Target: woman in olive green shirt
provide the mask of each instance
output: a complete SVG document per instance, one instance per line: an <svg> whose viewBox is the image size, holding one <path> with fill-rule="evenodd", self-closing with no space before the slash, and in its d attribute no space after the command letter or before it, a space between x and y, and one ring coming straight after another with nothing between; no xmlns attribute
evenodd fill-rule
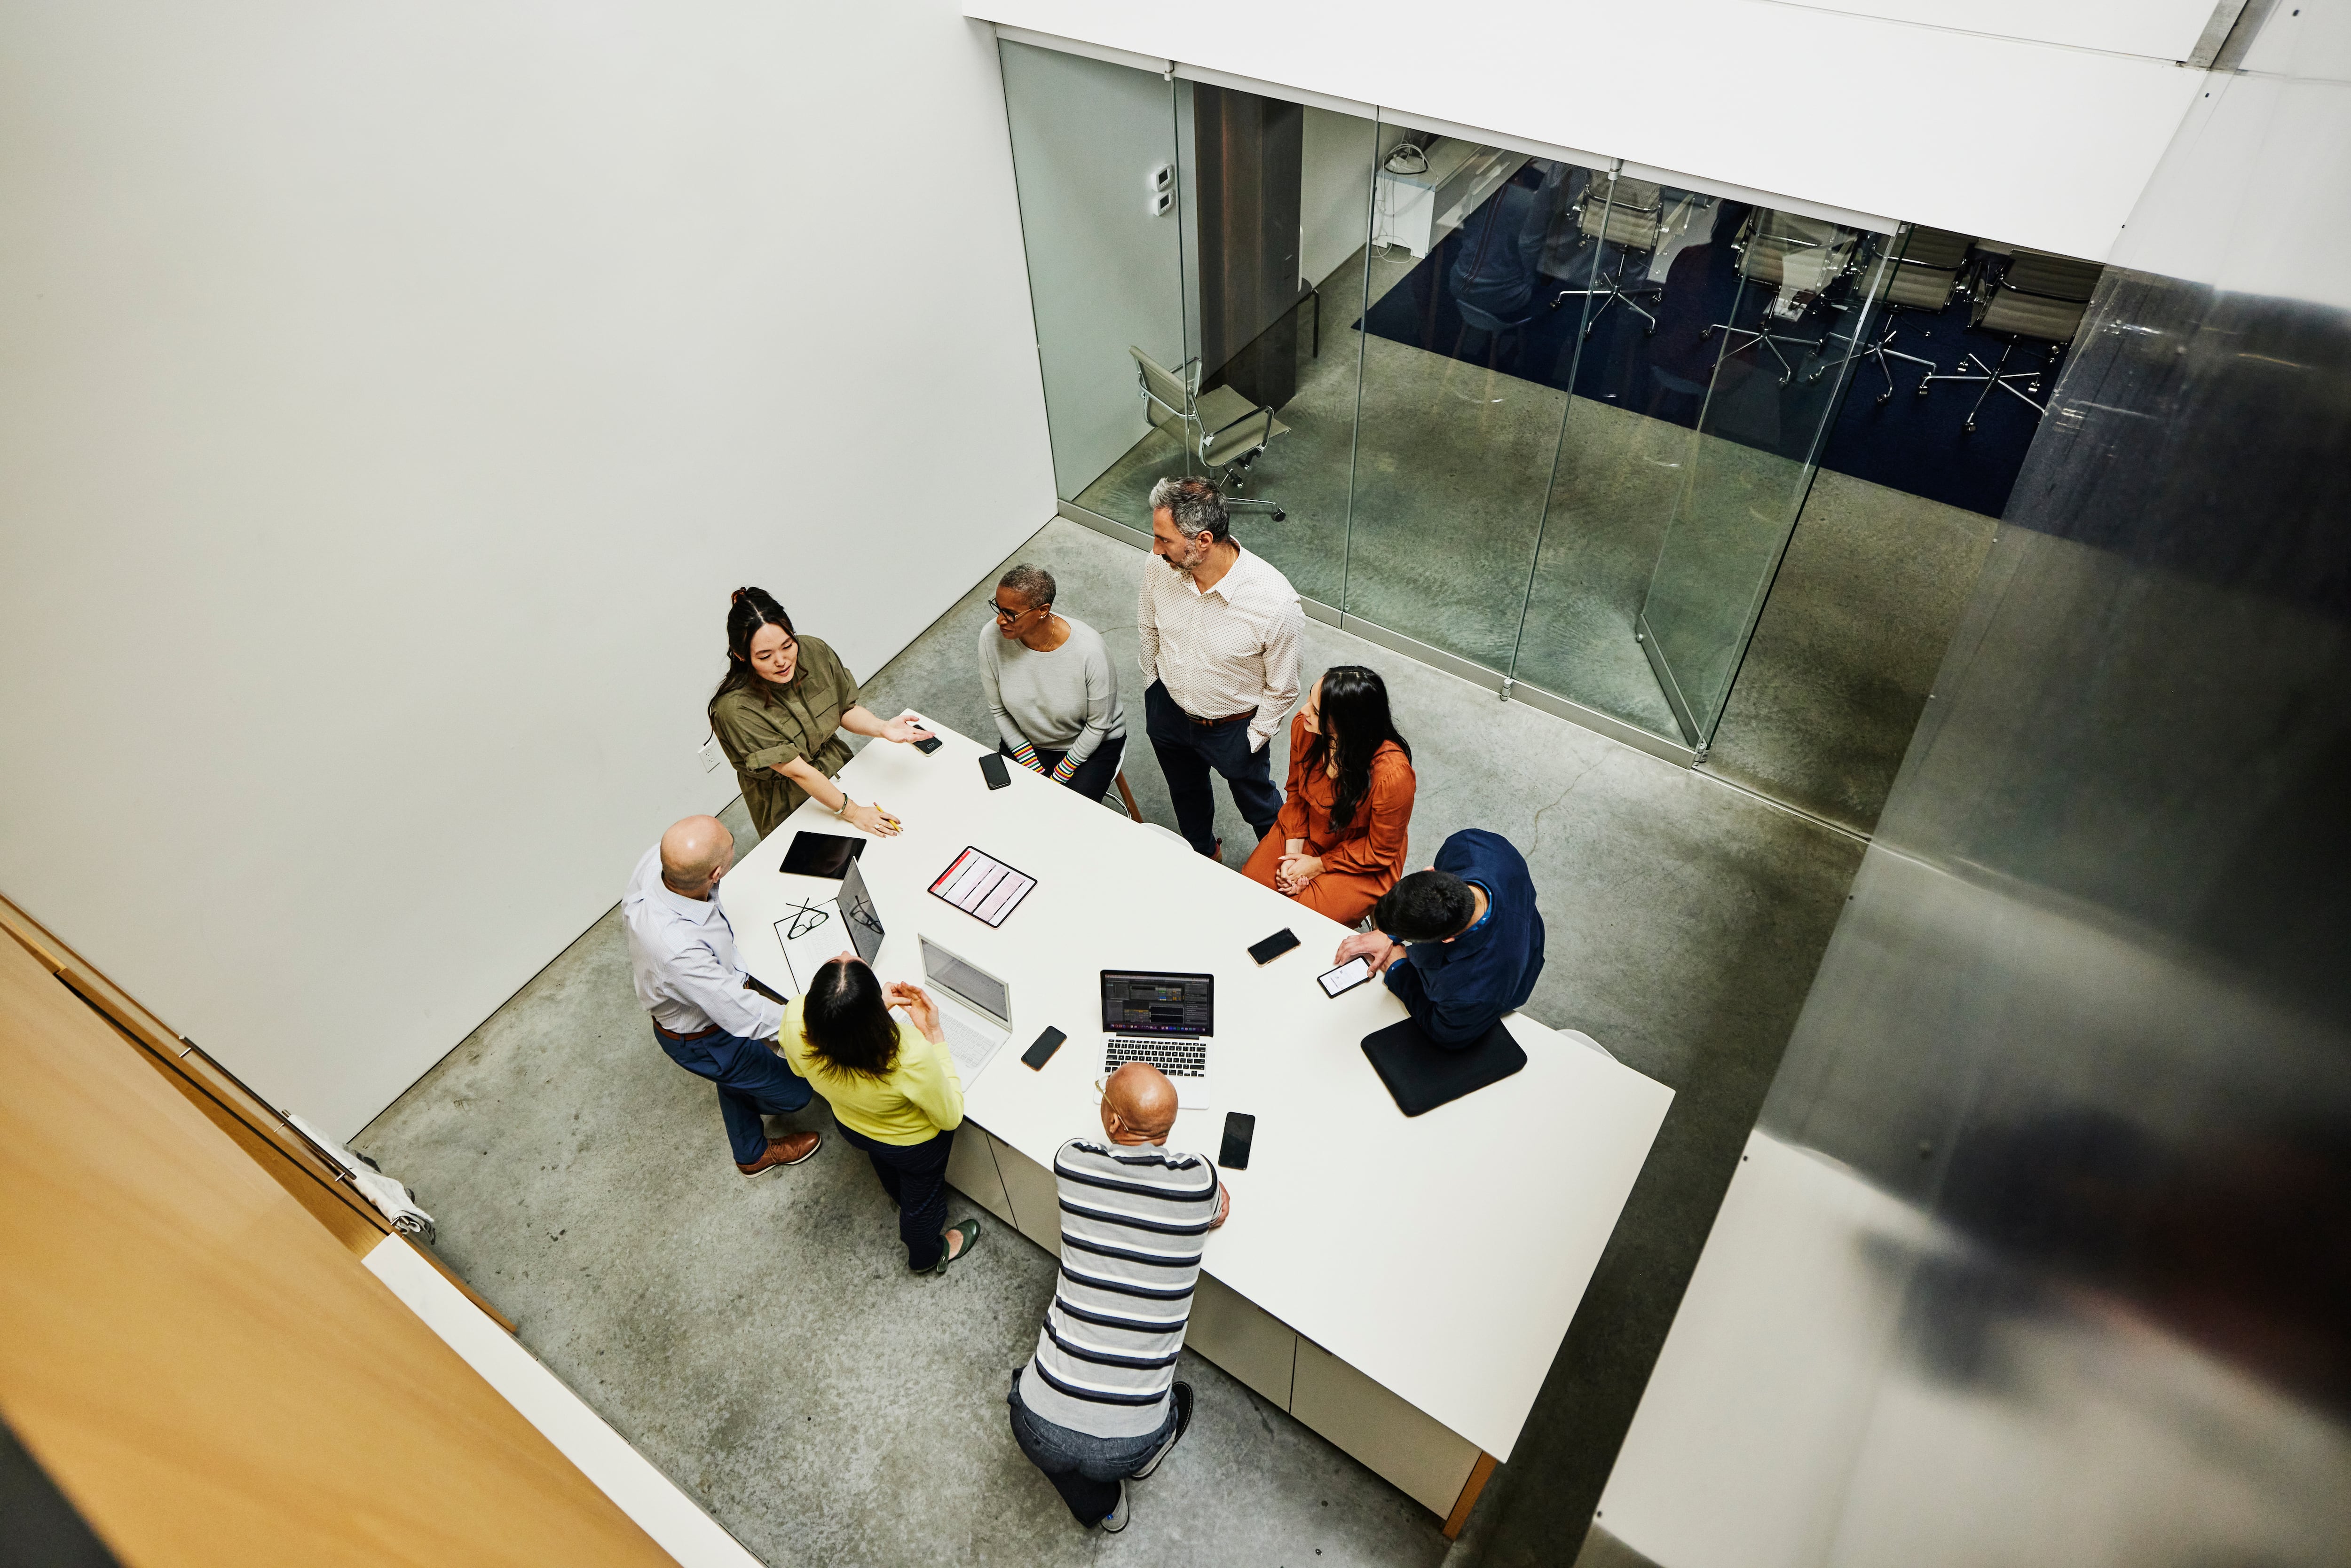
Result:
<svg viewBox="0 0 2351 1568"><path fill-rule="evenodd" d="M838 732L843 730L907 744L925 733L904 720L883 721L861 705L858 685L832 649L820 639L796 637L790 620L778 602L762 588L746 587L735 591L727 620L730 669L707 706L712 731L736 770L756 830L763 839L811 796L852 825L880 837L895 835L900 823L876 804L853 802L831 779L853 755Z"/></svg>
<svg viewBox="0 0 2351 1568"><path fill-rule="evenodd" d="M947 1229L946 1174L955 1130L963 1121L963 1088L935 1003L919 986L882 982L854 952L844 952L820 968L804 996L788 1003L778 1029L777 1047L791 1068L829 1101L844 1141L865 1151L882 1185L899 1209L899 1229L913 1271L937 1272L968 1251L979 1236L978 1224L967 1217ZM889 1010L902 1007L913 1024L900 1023Z"/></svg>

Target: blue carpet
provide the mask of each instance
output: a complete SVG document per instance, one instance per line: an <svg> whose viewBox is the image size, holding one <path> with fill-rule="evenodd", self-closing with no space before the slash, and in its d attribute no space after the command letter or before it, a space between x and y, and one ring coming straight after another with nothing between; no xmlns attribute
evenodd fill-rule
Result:
<svg viewBox="0 0 2351 1568"><path fill-rule="evenodd" d="M1713 240L1689 246L1674 257L1664 295L1644 298L1659 320L1653 335L1638 314L1618 302L1603 312L1578 356L1583 300L1550 307L1556 294L1616 265L1615 250L1589 246L1542 264L1550 213L1558 211L1564 169L1536 161L1499 190L1367 313L1366 329L1382 337L1695 428L1703 401L1696 389L1718 376L1711 432L1740 443L1800 458L1816 426L1829 382L1809 388L1800 374L1816 364L1786 349L1801 377L1788 388L1779 386L1780 364L1753 344L1718 365L1723 336L1698 336L1740 304L1735 256L1728 244L1750 209L1729 201L1717 203ZM1994 517L2001 512L2039 421L2017 397L1994 390L1977 411L1974 433L1962 429L1980 386L1939 383L1923 399L1915 393L1924 367L1893 361L1895 395L1880 402L1887 379L1866 359L1855 361L1820 458L1823 467ZM1956 370L1966 351L1997 363L2005 341L1968 329L1964 302L1936 312L1896 311L1894 347ZM1830 331L1818 314L1780 329L1807 339ZM2025 344L2011 357L2012 369L2041 365L2044 350ZM1754 327L1762 291L1750 289L1738 325Z"/></svg>

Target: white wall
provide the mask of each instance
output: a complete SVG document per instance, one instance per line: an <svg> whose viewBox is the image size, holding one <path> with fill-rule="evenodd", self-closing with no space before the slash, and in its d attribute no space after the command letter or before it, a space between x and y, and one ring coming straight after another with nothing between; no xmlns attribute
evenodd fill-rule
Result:
<svg viewBox="0 0 2351 1568"><path fill-rule="evenodd" d="M0 13L0 888L276 1101L347 1135L400 1092L613 903L636 856L670 821L735 792L695 760L731 588L763 582L869 674L1050 513L1053 499L993 40L943 0L830 6L732 0L561 4L227 0L194 8L84 0Z"/></svg>
<svg viewBox="0 0 2351 1568"><path fill-rule="evenodd" d="M2351 0L2309 0L2273 9L2239 72L2212 74L2113 256L2117 265L2215 286L2226 291L2270 296L2351 309L2351 270L2341 260L2351 249L2351 208L2340 197L2351 185Z"/></svg>
<svg viewBox="0 0 2351 1568"><path fill-rule="evenodd" d="M1376 126L1374 121L1310 106L1303 110L1300 269L1307 283L1318 285L1363 247L1368 222Z"/></svg>
<svg viewBox="0 0 2351 1568"><path fill-rule="evenodd" d="M970 16L1100 45L1740 186L2103 261L2201 83L2201 74L2138 49L2192 46L2187 0L2010 0L1963 11L1962 28L1897 18L1958 10L1919 0L1853 1L1852 11L1751 0L1490 0L1471 8L1434 9L1412 0L1363 0L1340 13L1314 0L965 0Z"/></svg>

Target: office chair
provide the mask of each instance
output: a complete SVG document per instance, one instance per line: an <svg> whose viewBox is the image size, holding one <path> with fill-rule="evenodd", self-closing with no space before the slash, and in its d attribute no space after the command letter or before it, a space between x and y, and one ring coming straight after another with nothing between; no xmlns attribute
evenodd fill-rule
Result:
<svg viewBox="0 0 2351 1568"><path fill-rule="evenodd" d="M1988 363L1972 350L1962 357L1962 368L1952 372L1933 371L1922 379L1917 393L1923 398L1938 380L1979 384L1982 387L1963 423L1963 431L1972 434L1982 403L1995 387L2019 398L2040 417L2045 417L2046 404L2034 400L2078 329L2103 268L2097 264L2020 248L1996 274L1986 265L1987 284L1980 286L1970 322L1972 329L2003 337L2005 343L1998 361ZM2043 362L2034 369L2011 372L2004 369L2018 348L2028 340L2046 344Z"/></svg>
<svg viewBox="0 0 2351 1568"><path fill-rule="evenodd" d="M1620 302L1645 319L1645 335L1655 334L1657 318L1634 296L1647 296L1652 301L1665 290L1662 283L1636 279L1627 284L1623 276L1631 255L1653 255L1659 241L1663 214L1663 191L1659 183L1612 175L1595 175L1584 191L1575 213L1583 243L1619 246L1618 265L1606 274L1597 274L1601 253L1594 252L1592 287L1559 290L1550 308L1556 309L1570 297L1601 298L1604 303L1585 319L1582 334L1587 339L1605 309Z"/></svg>
<svg viewBox="0 0 2351 1568"><path fill-rule="evenodd" d="M1149 412L1155 406L1184 426L1187 475L1195 458L1207 469L1207 476L1225 496L1228 510L1268 511L1276 522L1286 520L1286 512L1273 500L1240 498L1247 469L1275 436L1289 432L1269 407L1259 407L1228 384L1196 398L1191 389L1191 374L1180 377L1161 366L1139 348L1130 345L1130 352L1137 364L1139 386L1153 424L1161 422Z"/></svg>
<svg viewBox="0 0 2351 1568"><path fill-rule="evenodd" d="M1786 386L1795 378L1796 367L1781 350L1782 344L1802 349L1807 357L1818 351L1825 339L1804 339L1771 329L1774 313L1790 321L1801 320L1833 280L1851 270L1845 256L1851 242L1832 222L1759 208L1750 214L1734 241L1740 278L1771 291L1762 307L1758 329L1746 329L1730 322L1710 324L1698 333L1703 341L1718 330L1743 340L1725 348L1724 360L1759 343L1782 366L1780 385ZM1793 309L1783 309L1779 298L1784 293Z"/></svg>
<svg viewBox="0 0 2351 1568"><path fill-rule="evenodd" d="M1856 344L1842 360L1815 366L1807 375L1813 383L1830 371L1839 371L1855 360L1869 359L1880 371L1886 384L1876 401L1881 406L1893 397L1896 385L1887 361L1899 360L1938 372L1938 362L1892 348L1899 330L1893 315L1901 308L1938 313L1951 302L1972 237L1916 225L1880 303L1885 312L1877 339L1865 345Z"/></svg>

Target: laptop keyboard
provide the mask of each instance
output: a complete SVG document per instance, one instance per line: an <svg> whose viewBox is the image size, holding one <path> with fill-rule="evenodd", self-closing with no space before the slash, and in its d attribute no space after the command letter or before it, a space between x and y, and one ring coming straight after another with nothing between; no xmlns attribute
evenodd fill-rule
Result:
<svg viewBox="0 0 2351 1568"><path fill-rule="evenodd" d="M959 1075L967 1088L971 1078L986 1067L1003 1044L1003 1037L985 1033L963 1019L952 1009L943 1006L938 1009L938 1016Z"/></svg>
<svg viewBox="0 0 2351 1568"><path fill-rule="evenodd" d="M1203 1041L1190 1040L1113 1037L1106 1041L1105 1071L1113 1071L1132 1061L1150 1064L1167 1076L1206 1077L1207 1048Z"/></svg>

